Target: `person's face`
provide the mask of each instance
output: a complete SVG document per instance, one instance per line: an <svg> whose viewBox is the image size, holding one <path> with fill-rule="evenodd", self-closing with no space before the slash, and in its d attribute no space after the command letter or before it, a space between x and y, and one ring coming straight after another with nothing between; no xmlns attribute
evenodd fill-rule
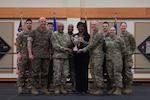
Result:
<svg viewBox="0 0 150 100"><path fill-rule="evenodd" d="M120 28L122 32L126 32L127 26L125 23L122 23L120 26Z"/></svg>
<svg viewBox="0 0 150 100"><path fill-rule="evenodd" d="M47 24L48 30L53 31L54 28L52 24L48 24L48 26Z"/></svg>
<svg viewBox="0 0 150 100"><path fill-rule="evenodd" d="M26 24L26 28L29 30L33 29L32 28L32 22L31 21L27 21Z"/></svg>
<svg viewBox="0 0 150 100"><path fill-rule="evenodd" d="M109 25L105 23L104 23L102 27L103 27L103 32L107 32L109 29Z"/></svg>
<svg viewBox="0 0 150 100"><path fill-rule="evenodd" d="M40 24L41 29L42 28L46 28L46 19L44 18L40 18L39 22Z"/></svg>
<svg viewBox="0 0 150 100"><path fill-rule="evenodd" d="M63 23L58 23L58 27L57 25L58 29L57 28L58 32L63 33L64 27Z"/></svg>
<svg viewBox="0 0 150 100"><path fill-rule="evenodd" d="M72 27L74 26L69 25L68 28L68 33L73 33L74 28Z"/></svg>
<svg viewBox="0 0 150 100"><path fill-rule="evenodd" d="M84 31L84 26L83 25L79 25L78 28L79 33L83 33Z"/></svg>
<svg viewBox="0 0 150 100"><path fill-rule="evenodd" d="M110 35L113 36L115 35L116 31L117 30L113 27L111 27L109 31Z"/></svg>
<svg viewBox="0 0 150 100"><path fill-rule="evenodd" d="M97 31L98 29L98 23L94 21L95 22L92 22L91 26L93 31Z"/></svg>

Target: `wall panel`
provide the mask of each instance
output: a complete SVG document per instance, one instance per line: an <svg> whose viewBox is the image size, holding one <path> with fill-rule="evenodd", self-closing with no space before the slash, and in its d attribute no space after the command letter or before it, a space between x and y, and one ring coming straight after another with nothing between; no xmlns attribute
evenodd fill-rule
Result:
<svg viewBox="0 0 150 100"><path fill-rule="evenodd" d="M58 18L84 18L84 14L86 11L87 15L87 18L114 18L114 13L117 12L118 14L117 13L118 18L150 18L150 8L80 8L76 7L70 8L38 8L7 8L9 7L3 8L1 6L0 11L0 18L20 18L20 12L23 12L23 17L26 18L40 18L38 17L43 16L47 18L53 18L54 15L53 14L55 11L57 19Z"/></svg>

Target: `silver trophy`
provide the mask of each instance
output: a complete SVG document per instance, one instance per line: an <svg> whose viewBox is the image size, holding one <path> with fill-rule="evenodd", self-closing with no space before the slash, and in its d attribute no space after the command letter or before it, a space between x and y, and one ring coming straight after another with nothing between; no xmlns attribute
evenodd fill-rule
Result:
<svg viewBox="0 0 150 100"><path fill-rule="evenodd" d="M73 49L73 51L76 51L74 52L78 51L78 47L77 46L79 43L79 39L78 35L75 35L73 38L73 42L75 46Z"/></svg>

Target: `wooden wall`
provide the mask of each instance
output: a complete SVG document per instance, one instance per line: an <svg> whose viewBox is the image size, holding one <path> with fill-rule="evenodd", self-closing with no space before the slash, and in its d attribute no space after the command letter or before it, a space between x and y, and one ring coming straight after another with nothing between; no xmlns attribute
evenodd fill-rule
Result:
<svg viewBox="0 0 150 100"><path fill-rule="evenodd" d="M23 17L26 18L38 18L42 16L46 17L47 18L53 18L53 12L55 12L57 18L84 18L84 12L88 13L87 14L87 18L114 18L114 13L117 12L118 14L117 13L118 18L150 18L150 8L81 8L77 7L69 8L71 7L64 8L66 7L60 8L17 8L9 7L11 8L5 7L1 7L0 10L0 18L20 18L20 12L23 12Z"/></svg>

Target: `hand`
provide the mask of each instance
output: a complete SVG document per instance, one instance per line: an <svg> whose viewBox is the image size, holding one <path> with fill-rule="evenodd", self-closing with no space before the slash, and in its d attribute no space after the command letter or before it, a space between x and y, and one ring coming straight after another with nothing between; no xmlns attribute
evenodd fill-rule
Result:
<svg viewBox="0 0 150 100"><path fill-rule="evenodd" d="M19 52L17 55L17 61L21 61L22 57L22 54Z"/></svg>
<svg viewBox="0 0 150 100"><path fill-rule="evenodd" d="M71 39L72 43L74 40L74 38L72 36Z"/></svg>
<svg viewBox="0 0 150 100"><path fill-rule="evenodd" d="M35 59L34 58L33 54L29 54L29 59L31 60Z"/></svg>
<svg viewBox="0 0 150 100"><path fill-rule="evenodd" d="M53 58L51 54L50 55L50 60L52 60L52 58Z"/></svg>
<svg viewBox="0 0 150 100"><path fill-rule="evenodd" d="M82 42L83 44L84 40L82 37L81 37L79 37L79 42Z"/></svg>
<svg viewBox="0 0 150 100"><path fill-rule="evenodd" d="M82 51L84 50L80 49L76 52L79 53L84 52Z"/></svg>
<svg viewBox="0 0 150 100"><path fill-rule="evenodd" d="M64 49L69 52L72 52L72 49L68 48Z"/></svg>

